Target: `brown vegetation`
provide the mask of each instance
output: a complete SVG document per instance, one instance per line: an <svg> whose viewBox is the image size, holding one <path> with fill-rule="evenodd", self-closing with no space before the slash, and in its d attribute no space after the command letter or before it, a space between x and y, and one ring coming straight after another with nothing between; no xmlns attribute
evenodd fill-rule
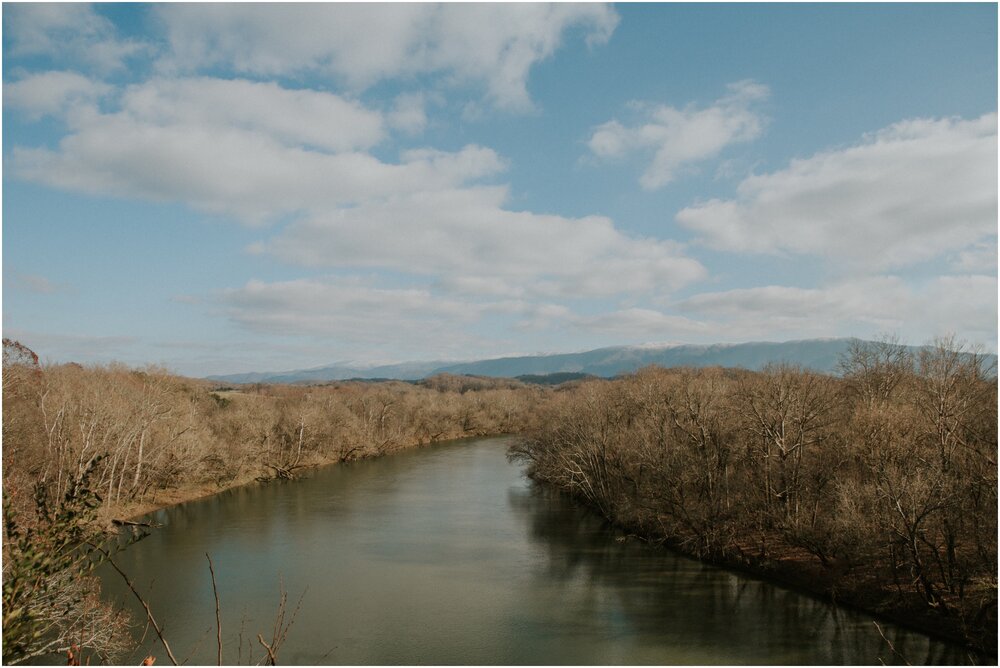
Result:
<svg viewBox="0 0 1000 668"><path fill-rule="evenodd" d="M524 414L543 391L507 381L458 377L434 377L419 386L401 382L343 382L320 387L258 386L237 390L216 390L207 382L175 376L156 368L132 369L121 366L83 367L73 364L44 367L11 363L4 367L4 429L5 488L15 505L23 490L38 482L58 498L96 461L90 484L103 498L102 512L108 517L120 515L182 487L214 486L222 488L257 479L292 478L297 470L312 465L378 456L403 448L467 436L513 432L525 422Z"/></svg>
<svg viewBox="0 0 1000 668"><path fill-rule="evenodd" d="M37 548L45 543L67 554L91 541L98 542L100 529L112 520L248 482L295 477L303 467L383 455L404 448L460 437L512 432L525 422L525 414L544 391L514 382L454 377L431 378L421 386L399 382L344 382L321 387L255 386L237 390L217 390L211 383L172 375L159 368L133 369L118 365L85 367L75 364L42 367L30 349L5 339L3 377L4 607L4 661L9 663L54 652L111 656L119 647L124 623L99 601L96 579L85 576L79 559L49 564ZM66 498L77 504L78 497L87 499L86 512L75 508L70 521L63 517ZM269 644L275 652L280 634Z"/></svg>
<svg viewBox="0 0 1000 668"><path fill-rule="evenodd" d="M66 576L28 547L39 542L61 549L94 538L93 529L114 519L251 481L294 477L306 466L384 455L400 449L458 437L504 433L524 433L511 455L527 463L530 476L571 492L638 536L669 543L692 555L766 575L958 639L987 652L996 652L997 588L997 385L995 369L984 369L983 358L942 340L917 355L891 341L854 346L836 377L778 364L760 372L726 369L649 369L612 381L580 380L552 388L505 380L441 375L419 382L343 382L320 386L254 386L223 388L153 368L41 366L29 349L5 340L3 373L4 605L4 663L50 651L113 655L122 622L100 604L92 578ZM62 512L83 498L99 500L86 512ZM7 641L18 625L31 631L19 644ZM269 646L274 650L283 636L276 631ZM9 609L23 615L8 626Z"/></svg>
<svg viewBox="0 0 1000 668"><path fill-rule="evenodd" d="M543 410L532 433L512 450L512 457L527 462L531 476L568 490L635 534L668 542L693 555L763 573L961 640L979 649L996 653L997 601L997 387L995 369L985 369L983 357L960 350L951 340L942 340L915 356L892 341L856 345L843 361L841 378L780 365L758 372L716 369L648 369L610 383L586 383L573 392L562 393Z"/></svg>

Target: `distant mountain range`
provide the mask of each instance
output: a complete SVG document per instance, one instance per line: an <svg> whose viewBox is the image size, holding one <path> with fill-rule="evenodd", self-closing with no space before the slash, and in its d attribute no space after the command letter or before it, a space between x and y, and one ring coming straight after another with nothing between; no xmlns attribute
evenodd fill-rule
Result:
<svg viewBox="0 0 1000 668"><path fill-rule="evenodd" d="M772 362L785 362L824 372L834 372L838 362L854 338L800 340L783 342L757 342L736 344L615 346L576 353L507 357L458 363L437 361L371 366L340 364L317 368L271 373L251 373L211 376L210 380L237 384L250 383L314 383L352 379L382 379L417 380L441 373L513 378L520 376L546 376L550 374L588 374L600 377L611 377L650 365L703 367L710 366L736 367L757 370Z"/></svg>

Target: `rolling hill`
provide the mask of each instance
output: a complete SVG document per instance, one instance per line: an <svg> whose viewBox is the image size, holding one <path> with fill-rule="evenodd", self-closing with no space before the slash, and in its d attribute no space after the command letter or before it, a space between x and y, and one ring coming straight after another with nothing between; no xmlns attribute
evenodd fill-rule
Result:
<svg viewBox="0 0 1000 668"><path fill-rule="evenodd" d="M251 373L211 376L210 380L231 383L314 383L352 379L382 379L417 380L441 373L495 377L544 376L551 374L588 374L601 377L611 377L653 364L666 367L687 366L696 367L717 366L759 369L772 362L785 362L824 372L834 372L838 361L853 339L837 338L801 340L781 342L756 342L735 344L615 346L574 353L506 357L466 362L409 362L389 365L369 366L345 363L316 368L269 373Z"/></svg>

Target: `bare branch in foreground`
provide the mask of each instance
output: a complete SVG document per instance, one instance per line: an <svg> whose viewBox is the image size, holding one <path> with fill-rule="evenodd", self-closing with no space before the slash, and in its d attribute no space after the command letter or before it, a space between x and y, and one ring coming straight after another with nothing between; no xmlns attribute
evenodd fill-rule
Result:
<svg viewBox="0 0 1000 668"><path fill-rule="evenodd" d="M878 631L883 640L886 642L893 654L903 661L907 666L913 665L909 663L904 656L897 651L893 644L884 634L879 624L874 620L873 623Z"/></svg>
<svg viewBox="0 0 1000 668"><path fill-rule="evenodd" d="M149 621L153 627L165 649L173 665L179 665L167 641L163 635L161 627L156 621L148 604L139 593L131 580L123 570L118 566L109 553L102 548L90 542L91 547L102 553L108 562L119 574L124 580L126 584L143 607Z"/></svg>
<svg viewBox="0 0 1000 668"><path fill-rule="evenodd" d="M221 625L220 604L216 581L213 564L210 556L206 551L206 557L208 560L212 583L215 602L217 629L217 646L218 650L217 661L217 665L223 665L223 649Z"/></svg>

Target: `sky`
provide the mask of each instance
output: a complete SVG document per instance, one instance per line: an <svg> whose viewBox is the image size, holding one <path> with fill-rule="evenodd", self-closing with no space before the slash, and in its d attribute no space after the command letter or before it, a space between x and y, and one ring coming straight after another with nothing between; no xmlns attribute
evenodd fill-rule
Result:
<svg viewBox="0 0 1000 668"><path fill-rule="evenodd" d="M192 376L313 367L348 361L465 360L648 343L715 343L894 334L911 345L950 335L990 352L997 351L997 8L996 4L444 4L3 4L3 331L51 362L155 364Z"/></svg>

